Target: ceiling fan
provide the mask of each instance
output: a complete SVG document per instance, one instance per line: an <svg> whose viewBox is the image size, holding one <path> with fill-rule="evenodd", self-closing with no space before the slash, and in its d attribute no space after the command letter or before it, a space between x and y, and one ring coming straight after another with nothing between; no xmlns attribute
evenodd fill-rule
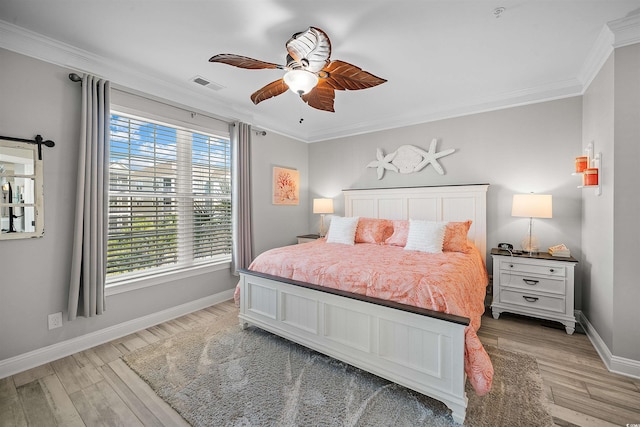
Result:
<svg viewBox="0 0 640 427"><path fill-rule="evenodd" d="M298 94L304 102L316 109L334 112L334 104L335 90L359 90L374 87L387 81L344 61L330 61L331 49L331 43L326 33L321 29L314 27L310 27L305 31L294 34L286 43L287 54L286 65L281 65L234 54L219 54L210 58L208 62L217 62L247 69L281 69L287 71L282 78L266 85L251 95L251 100L255 104L283 93L289 89Z"/></svg>

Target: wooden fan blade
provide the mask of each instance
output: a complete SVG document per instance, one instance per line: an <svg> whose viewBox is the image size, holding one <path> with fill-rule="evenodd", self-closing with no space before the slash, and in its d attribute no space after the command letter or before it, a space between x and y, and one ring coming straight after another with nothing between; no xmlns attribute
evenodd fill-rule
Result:
<svg viewBox="0 0 640 427"><path fill-rule="evenodd" d="M337 60L332 62L323 70L330 74L324 81L334 89L339 90L359 90L374 87L387 81L357 67L346 62Z"/></svg>
<svg viewBox="0 0 640 427"><path fill-rule="evenodd" d="M233 54L219 54L210 58L208 62L217 62L226 64L241 68L248 69L284 69L284 67L280 65L263 61L258 60L251 58L239 55Z"/></svg>
<svg viewBox="0 0 640 427"><path fill-rule="evenodd" d="M316 87L308 93L301 96L302 100L312 107L317 109L331 112L335 112L334 107L335 90L324 81L320 81Z"/></svg>
<svg viewBox="0 0 640 427"><path fill-rule="evenodd" d="M273 82L272 82L255 92L251 95L251 99L256 105L262 101L274 97L283 93L287 91L288 87L282 78L278 80Z"/></svg>

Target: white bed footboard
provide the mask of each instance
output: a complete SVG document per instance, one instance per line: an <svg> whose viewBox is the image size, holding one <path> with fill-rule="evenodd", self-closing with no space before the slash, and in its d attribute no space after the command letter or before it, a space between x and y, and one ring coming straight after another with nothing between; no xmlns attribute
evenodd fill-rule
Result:
<svg viewBox="0 0 640 427"><path fill-rule="evenodd" d="M464 421L467 403L465 391L464 356L464 333L468 319L395 303L386 302L345 292L287 280L249 271L240 271L240 321L243 326L251 324L263 329L443 402L452 410L453 419L460 423Z"/></svg>

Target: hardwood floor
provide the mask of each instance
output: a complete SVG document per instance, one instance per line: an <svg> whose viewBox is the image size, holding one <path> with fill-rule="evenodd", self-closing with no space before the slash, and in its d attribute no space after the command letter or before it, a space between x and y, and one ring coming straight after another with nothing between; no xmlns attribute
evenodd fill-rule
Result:
<svg viewBox="0 0 640 427"><path fill-rule="evenodd" d="M184 426L189 425L120 360L121 355L180 332L213 322L222 314L237 310L232 302L228 301L190 314L24 372L0 380L0 426ZM609 373L586 336L582 334L566 335L563 326L503 313L499 321L485 314L479 335L483 343L510 350L528 353L537 359L550 405L550 411L557 426L604 426L640 423L640 380Z"/></svg>
<svg viewBox="0 0 640 427"><path fill-rule="evenodd" d="M123 355L169 336L207 324L214 323L222 314L237 310L231 300L158 325L27 371L0 380L0 426L66 426L189 426L180 416L153 392L151 388L142 380L119 358Z"/></svg>
<svg viewBox="0 0 640 427"><path fill-rule="evenodd" d="M557 426L624 426L628 424L640 423L640 380L610 373L606 368L587 336L577 331L572 335L567 335L564 326L557 323L523 317L507 313L501 314L500 319L495 320L487 312L482 320L482 325L478 334L484 345L492 345L505 349L530 354L536 358L550 404L550 412Z"/></svg>

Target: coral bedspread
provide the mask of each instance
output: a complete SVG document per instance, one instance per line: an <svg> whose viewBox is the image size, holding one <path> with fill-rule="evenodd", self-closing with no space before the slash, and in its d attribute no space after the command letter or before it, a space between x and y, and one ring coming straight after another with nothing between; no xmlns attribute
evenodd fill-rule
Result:
<svg viewBox="0 0 640 427"><path fill-rule="evenodd" d="M253 271L393 301L469 318L470 323L465 332L465 371L477 394L482 395L490 391L493 374L492 364L476 333L480 326L488 277L481 255L475 247L467 253L453 252L434 254L405 250L401 247L362 243L347 245L327 243L323 238L310 243L273 249L258 256L248 268ZM236 291L236 302L238 297L239 287Z"/></svg>

